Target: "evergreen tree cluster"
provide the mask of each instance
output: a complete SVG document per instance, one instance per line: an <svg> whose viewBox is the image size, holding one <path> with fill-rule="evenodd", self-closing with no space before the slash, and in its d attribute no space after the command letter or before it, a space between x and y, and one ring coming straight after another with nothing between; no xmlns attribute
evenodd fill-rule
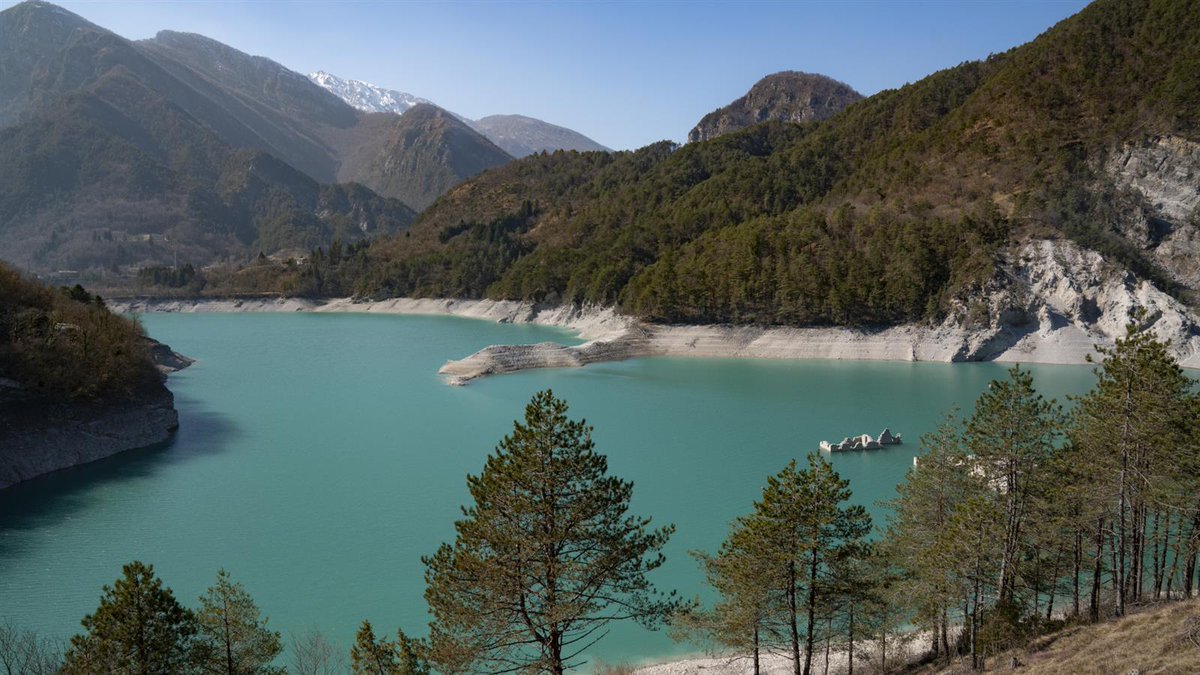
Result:
<svg viewBox="0 0 1200 675"><path fill-rule="evenodd" d="M56 399L93 399L126 393L148 381L157 382L157 374L145 344L144 335L138 323L110 312L101 298L78 286L55 289L24 277L12 268L0 262L0 377L15 381L27 392Z"/></svg>
<svg viewBox="0 0 1200 675"><path fill-rule="evenodd" d="M472 501L455 524L455 539L426 558L426 598L432 618L427 639L378 635L369 620L361 624L348 659L351 672L379 675L524 672L561 674L584 665L582 654L604 636L611 623L632 620L654 629L667 622L677 639L704 642L712 652L750 658L757 674L766 655L788 658L796 675L826 672L835 651L853 673L856 663L883 673L908 657L915 639L926 641L930 660L968 659L973 667L1066 623L1089 623L1123 615L1137 604L1193 598L1200 583L1200 394L1163 343L1141 327L1145 316L1135 315L1125 338L1101 352L1097 384L1068 411L1037 393L1031 373L1016 366L984 391L965 420L955 411L921 441L922 453L888 506L888 522L879 531L830 463L815 452L770 477L750 512L736 520L716 553L693 552L717 598L708 605L658 592L650 578L674 529L630 513L634 485L608 473L607 459L595 449L590 425L568 417L568 405L548 390L535 395L478 474L467 478ZM148 566L135 561L103 596L65 652L62 673L275 673L283 644L244 589L222 570L195 610L182 606ZM26 663L30 672L54 672L54 647L9 626L0 626L0 663ZM326 639L316 633L293 637L292 673L344 673L346 664Z"/></svg>
<svg viewBox="0 0 1200 675"><path fill-rule="evenodd" d="M146 675L161 673L185 673L235 675L270 675L284 672L270 665L282 649L279 634L270 630L248 593L223 570L218 573L217 581L200 599L200 608L194 611L182 605L155 574L152 566L136 561L124 566L122 577L111 586L105 586L98 609L81 620L85 632L72 638L63 660L61 672L66 674L123 673Z"/></svg>
<svg viewBox="0 0 1200 675"><path fill-rule="evenodd" d="M834 645L847 656L852 673L856 656L869 638L872 665L887 673L887 650L899 642L901 626L915 626L927 641L932 659L969 658L973 668L983 668L988 658L1068 622L1094 622L1124 614L1135 604L1193 598L1200 582L1200 397L1162 342L1142 328L1136 315L1126 337L1102 353L1096 388L1078 399L1069 414L1037 393L1030 372L1014 366L1006 380L992 382L965 421L952 412L938 429L922 438L922 453L889 507L890 517L880 537L868 541L869 519L855 507L839 507L851 494L825 461L813 455L803 472L792 465L769 482L752 514L737 520L717 554L696 553L719 600L709 608L697 606L677 616L673 625L681 638L705 637L714 650L752 655L757 674L762 652L790 656L798 673L810 673L816 647Z"/></svg>

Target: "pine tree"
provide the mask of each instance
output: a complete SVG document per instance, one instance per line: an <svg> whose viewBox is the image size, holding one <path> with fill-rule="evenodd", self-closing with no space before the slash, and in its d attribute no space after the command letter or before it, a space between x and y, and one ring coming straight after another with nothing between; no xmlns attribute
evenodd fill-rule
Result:
<svg viewBox="0 0 1200 675"><path fill-rule="evenodd" d="M1110 552L1115 614L1124 614L1127 603L1141 601L1147 577L1155 593L1159 593L1166 577L1166 549L1171 547L1171 533L1189 525L1179 524L1198 512L1196 458L1197 420L1192 386L1165 344L1139 326L1141 316L1136 314L1125 335L1112 349L1100 349L1104 361L1098 371L1098 386L1080 400L1073 419L1072 440L1089 468L1087 489L1097 496L1095 533L1096 550L1090 613L1094 621L1099 618L1100 571L1105 546ZM1145 570L1147 562L1151 564L1151 574Z"/></svg>
<svg viewBox="0 0 1200 675"><path fill-rule="evenodd" d="M920 564L930 569L941 570L956 597L961 600L961 613L973 667L979 668L982 664L978 638L986 610L994 602L1003 541L996 536L1005 521L1004 512L990 495L981 493L970 496L956 506L943 528L937 533L937 537L924 552L925 559Z"/></svg>
<svg viewBox="0 0 1200 675"><path fill-rule="evenodd" d="M105 585L98 610L81 620L86 633L72 638L64 666L64 673L106 673L140 675L187 672L190 666L191 650L196 630L195 618L191 611L179 604L172 593L154 574L152 566L136 561L123 567L123 576L110 587Z"/></svg>
<svg viewBox="0 0 1200 675"><path fill-rule="evenodd" d="M932 652L948 659L950 655L949 630L950 618L960 599L940 566L932 565L928 550L944 528L957 507L970 495L982 492L985 488L981 478L969 470L971 462L964 448L957 411L951 411L936 431L923 436L917 466L910 470L905 481L897 487L898 497L888 504L891 512L884 545L889 559L903 574L897 582L915 624L929 631L933 637Z"/></svg>
<svg viewBox="0 0 1200 675"><path fill-rule="evenodd" d="M871 530L871 519L862 506L841 504L851 496L847 481L840 478L831 465L815 453L809 453L807 469L799 470L794 460L780 473L770 478L761 498L749 520L762 540L753 546L771 558L783 581L782 593L786 607L786 628L796 675L809 675L812 671L812 661L819 608L827 604L833 593L832 573L837 562L854 551ZM805 631L801 642L801 626Z"/></svg>
<svg viewBox="0 0 1200 675"><path fill-rule="evenodd" d="M429 665L424 655L426 650L424 644L420 641L409 638L401 628L397 633L396 649L397 659L397 675L429 675L430 671Z"/></svg>
<svg viewBox="0 0 1200 675"><path fill-rule="evenodd" d="M650 519L628 515L633 484L608 475L607 459L595 451L590 426L567 418L568 404L545 391L536 394L525 410L524 422L517 422L488 459L481 475L468 477L468 487L474 502L455 525L458 538L425 559L427 588L425 596L434 617L430 637L431 659L442 672L513 671L563 673L580 653L602 637L607 623L631 618L654 628L679 604L655 591L646 575L663 564L662 549L674 529L669 526L650 531Z"/></svg>
<svg viewBox="0 0 1200 675"><path fill-rule="evenodd" d="M353 673L365 675L396 675L399 671L399 662L396 644L383 638L377 639L369 620L364 620L356 634L356 639L351 651L351 669Z"/></svg>
<svg viewBox="0 0 1200 675"><path fill-rule="evenodd" d="M781 629L785 606L781 602L782 570L762 548L763 538L754 531L754 520L739 519L715 557L698 551L692 553L704 570L708 585L718 593L719 599L708 611L694 605L672 618L672 627L676 638L682 640L703 639L714 647L726 650L735 655L750 654L755 675L761 672L761 654L782 650L789 642Z"/></svg>
<svg viewBox="0 0 1200 675"><path fill-rule="evenodd" d="M260 616L260 610L241 584L233 581L224 569L218 572L217 581L200 599L200 609L196 616L198 631L198 643L195 651L197 664L203 673L234 675L250 675L282 673L284 669L272 667L272 663L282 650L280 634L267 628L267 619Z"/></svg>
<svg viewBox="0 0 1200 675"><path fill-rule="evenodd" d="M1047 468L1055 455L1056 445L1062 436L1062 413L1055 402L1046 400L1034 390L1032 374L1015 365L1009 372L1009 379L993 381L977 401L975 411L967 424L964 443L973 456L974 469L982 473L1002 507L1004 518L1003 528L997 534L1002 544L997 586L1000 604L1013 601L1021 571L1020 567L1028 539L1027 525L1032 518L1033 495L1048 478Z"/></svg>

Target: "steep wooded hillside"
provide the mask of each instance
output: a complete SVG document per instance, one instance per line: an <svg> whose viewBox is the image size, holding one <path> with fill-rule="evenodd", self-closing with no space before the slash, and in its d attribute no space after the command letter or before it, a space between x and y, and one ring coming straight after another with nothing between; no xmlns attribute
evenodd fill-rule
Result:
<svg viewBox="0 0 1200 675"><path fill-rule="evenodd" d="M523 159L457 187L428 209L408 237L372 247L373 273L359 280L358 290L371 294L469 295L614 304L642 316L668 321L782 324L887 323L956 316L965 322L982 290L1009 283L1000 263L1010 245L1031 238L1069 238L1167 290L1185 296L1196 287L1188 271L1200 263L1200 253L1184 244L1196 233L1195 154L1190 154L1200 130L1200 13L1190 0L1100 1L1012 51L945 70L903 88L877 94L820 123L770 123L678 148L666 142L627 154L569 153ZM1167 173L1153 159L1164 151L1175 161ZM1142 237L1133 236L1138 223L1150 223Z"/></svg>

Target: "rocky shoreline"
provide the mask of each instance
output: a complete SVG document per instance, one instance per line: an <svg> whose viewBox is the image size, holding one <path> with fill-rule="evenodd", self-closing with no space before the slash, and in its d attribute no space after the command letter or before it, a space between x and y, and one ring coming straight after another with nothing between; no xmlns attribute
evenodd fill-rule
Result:
<svg viewBox="0 0 1200 675"><path fill-rule="evenodd" d="M81 402L61 402L23 396L10 385L0 404L0 489L50 473L104 459L123 452L151 447L166 442L178 427L178 414L174 407L173 395L162 380L155 379L140 386L128 395L116 400ZM149 349L162 376L186 367L193 361L152 340Z"/></svg>
<svg viewBox="0 0 1200 675"><path fill-rule="evenodd" d="M510 301L400 298L379 301L284 299L148 299L111 301L113 308L126 312L346 312L442 315L560 327L574 332L587 342L572 347L551 342L528 345L494 345L443 365L439 371L449 384L462 385L480 377L535 368L584 366L593 363L654 356L720 358L872 360L952 362L987 361L1051 364L1083 364L1096 355L1095 346L1109 346L1123 334L1132 309L1145 310L1145 321L1160 338L1168 339L1184 368L1200 368L1200 323L1191 309L1146 281L1111 267L1097 254L1065 241L1039 240L1015 252L1004 268L1005 280L975 302L985 319L972 321L953 316L939 325L911 324L881 328L802 328L713 325L653 325L602 307L546 306Z"/></svg>

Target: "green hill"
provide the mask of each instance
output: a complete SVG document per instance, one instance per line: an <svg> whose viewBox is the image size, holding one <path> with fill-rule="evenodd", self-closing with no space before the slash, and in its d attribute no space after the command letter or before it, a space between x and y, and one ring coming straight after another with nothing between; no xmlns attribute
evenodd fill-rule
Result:
<svg viewBox="0 0 1200 675"><path fill-rule="evenodd" d="M111 313L98 297L90 295L81 288L55 290L24 278L15 270L0 262L0 406L4 408L13 392L58 400L91 399L125 395L148 384L161 388L161 379L155 368L142 331L137 323Z"/></svg>
<svg viewBox="0 0 1200 675"><path fill-rule="evenodd" d="M530 157L484 174L452 190L425 211L409 235L371 247L372 272L358 280L358 291L369 294L469 296L613 304L657 320L778 324L888 323L961 314L974 295L997 279L999 258L1009 244L1028 236L1069 237L1175 292L1186 294L1188 271L1200 263L1194 246L1175 245L1173 256L1159 255L1161 243L1187 241L1196 233L1196 215L1160 213L1153 191L1136 191L1106 164L1125 151L1139 152L1164 138L1190 145L1200 138L1200 10L1189 0L1100 1L1018 49L942 71L901 89L881 92L820 123L772 123L679 148L665 142L630 153L568 153ZM1153 223L1140 237L1136 225Z"/></svg>

